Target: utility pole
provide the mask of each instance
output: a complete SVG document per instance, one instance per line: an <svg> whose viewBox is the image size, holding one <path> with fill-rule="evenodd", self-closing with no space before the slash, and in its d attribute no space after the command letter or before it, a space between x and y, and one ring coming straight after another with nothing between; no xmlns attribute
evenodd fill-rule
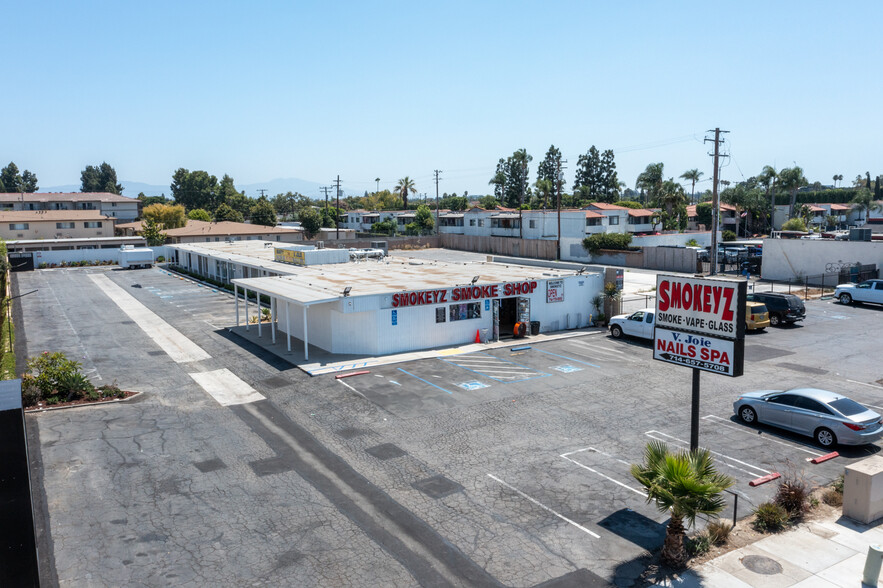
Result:
<svg viewBox="0 0 883 588"><path fill-rule="evenodd" d="M557 245L556 243L557 259L561 260L561 191L563 176L563 170L567 168L561 164L563 163L567 163L567 159L562 162L559 158L557 165L556 175L557 183Z"/></svg>
<svg viewBox="0 0 883 588"><path fill-rule="evenodd" d="M705 138L703 142L714 141L714 146L713 157L713 185L711 242L711 251L710 255L711 265L710 275L717 275L718 251L718 236L720 209L718 186L719 180L719 168L720 146L723 140L719 135L730 131L722 131L718 128L714 128L715 135L714 139Z"/></svg>
<svg viewBox="0 0 883 588"><path fill-rule="evenodd" d="M441 170L434 170L434 177L436 188L436 234L439 235L439 182Z"/></svg>
<svg viewBox="0 0 883 588"><path fill-rule="evenodd" d="M319 189L324 193L325 199L325 208L324 215L326 219L328 215L328 195L330 191L333 188L330 186L323 186Z"/></svg>
<svg viewBox="0 0 883 588"><path fill-rule="evenodd" d="M336 184L336 191L337 195L336 202L336 214L335 216L336 238L339 242L339 227L340 205L340 178L338 174L335 184Z"/></svg>
<svg viewBox="0 0 883 588"><path fill-rule="evenodd" d="M261 194L261 197L264 197L267 190L265 189L258 189L257 192L258 190Z"/></svg>

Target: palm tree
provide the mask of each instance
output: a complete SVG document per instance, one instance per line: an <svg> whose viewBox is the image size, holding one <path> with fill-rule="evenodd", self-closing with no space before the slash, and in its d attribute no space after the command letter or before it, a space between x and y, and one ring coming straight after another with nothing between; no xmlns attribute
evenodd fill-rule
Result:
<svg viewBox="0 0 883 588"><path fill-rule="evenodd" d="M792 168L786 168L779 172L778 179L780 185L782 189L790 192L789 219L794 216L793 212L796 204L796 195L799 188L809 184L803 173L803 169L796 165Z"/></svg>
<svg viewBox="0 0 883 588"><path fill-rule="evenodd" d="M505 198L505 194L506 174L502 171L497 171L488 184L495 186L495 198L498 190L499 191L500 199L499 197L501 203Z"/></svg>
<svg viewBox="0 0 883 588"><path fill-rule="evenodd" d="M394 189L394 193L400 195L403 201L403 208L408 211L408 194L416 191L414 181L407 176L399 180Z"/></svg>
<svg viewBox="0 0 883 588"><path fill-rule="evenodd" d="M691 181L691 194L690 203L693 204L695 203L694 199L695 185L704 174L697 169L693 168L695 169L688 170L679 177L687 181Z"/></svg>
<svg viewBox="0 0 883 588"><path fill-rule="evenodd" d="M379 184L380 178L378 177L375 178L376 186L376 192L379 192Z"/></svg>
<svg viewBox="0 0 883 588"><path fill-rule="evenodd" d="M647 192L646 200L652 201L656 199L657 193L661 188L663 180L663 172L664 164L660 162L648 164L644 171L640 173L636 181L636 189Z"/></svg>
<svg viewBox="0 0 883 588"><path fill-rule="evenodd" d="M553 192L553 184L552 180L548 179L539 179L535 182L535 186L538 192L538 193L542 194L543 199L542 204L542 209L545 210L547 205L549 195Z"/></svg>
<svg viewBox="0 0 883 588"><path fill-rule="evenodd" d="M770 213L769 217L770 223L770 230L774 229L773 228L775 205L775 182L778 177L778 173L775 167L767 165L757 177L758 183L764 187L768 198L770 199Z"/></svg>
<svg viewBox="0 0 883 588"><path fill-rule="evenodd" d="M883 202L879 201L874 201L872 193L867 188L861 188L850 202L852 206L852 210L860 212L860 216L859 220L864 220L869 216L870 212L883 210Z"/></svg>
<svg viewBox="0 0 883 588"><path fill-rule="evenodd" d="M662 562L675 567L682 567L688 558L685 543L686 530L684 526L684 519L693 527L698 514L715 515L725 507L721 493L734 483L733 479L716 471L709 450L703 449L671 453L666 443L652 440L645 449L643 463L631 465L631 474L647 491L647 503L655 502L660 512L671 514L661 555Z"/></svg>
<svg viewBox="0 0 883 588"><path fill-rule="evenodd" d="M671 178L664 182L658 190L656 199L653 203L654 206L659 206L664 208L665 212L663 219L663 229L673 229L677 228L675 211L686 213L684 207L686 198L683 187Z"/></svg>

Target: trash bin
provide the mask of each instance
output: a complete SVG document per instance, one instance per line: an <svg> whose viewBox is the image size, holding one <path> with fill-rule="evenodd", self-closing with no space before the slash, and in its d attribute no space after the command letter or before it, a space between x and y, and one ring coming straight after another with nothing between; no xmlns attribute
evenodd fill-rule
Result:
<svg viewBox="0 0 883 588"><path fill-rule="evenodd" d="M540 330L540 321L530 321L530 334L533 335L539 334Z"/></svg>

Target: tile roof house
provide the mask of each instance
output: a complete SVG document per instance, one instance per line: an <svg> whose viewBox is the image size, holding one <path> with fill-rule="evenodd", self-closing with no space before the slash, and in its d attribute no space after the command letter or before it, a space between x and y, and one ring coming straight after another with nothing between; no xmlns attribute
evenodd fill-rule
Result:
<svg viewBox="0 0 883 588"><path fill-rule="evenodd" d="M114 233L114 219L96 210L10 210L0 211L0 238L7 240L57 239L103 237L112 237Z"/></svg>
<svg viewBox="0 0 883 588"><path fill-rule="evenodd" d="M141 204L139 200L111 193L99 192L75 192L73 193L0 193L0 211L5 210L33 211L42 210L96 210L107 216L124 221L130 221L138 218Z"/></svg>
<svg viewBox="0 0 883 588"><path fill-rule="evenodd" d="M188 219L186 226L162 231L166 234L168 243L216 242L230 240L257 240L287 242L298 242L303 240L303 229L288 227L273 227L255 224L224 221L220 222L210 222ZM117 232L123 236L136 235L141 233L143 226L141 221L116 225Z"/></svg>

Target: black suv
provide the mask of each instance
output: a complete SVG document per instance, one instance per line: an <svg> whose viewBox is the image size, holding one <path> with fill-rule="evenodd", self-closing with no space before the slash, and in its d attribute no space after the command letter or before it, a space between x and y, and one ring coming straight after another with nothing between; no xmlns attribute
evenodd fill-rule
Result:
<svg viewBox="0 0 883 588"><path fill-rule="evenodd" d="M804 303L800 298L792 294L772 292L757 292L747 294L746 300L751 301L765 303L769 311L770 325L777 326L783 323L793 323L804 319L806 312Z"/></svg>

